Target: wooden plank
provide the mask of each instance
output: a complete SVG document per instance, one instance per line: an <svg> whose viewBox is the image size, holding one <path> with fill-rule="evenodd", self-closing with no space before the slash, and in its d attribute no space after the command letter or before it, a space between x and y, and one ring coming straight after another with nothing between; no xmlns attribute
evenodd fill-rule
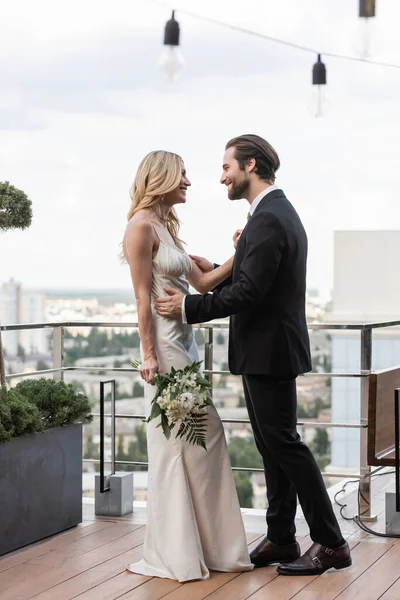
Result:
<svg viewBox="0 0 400 600"><path fill-rule="evenodd" d="M133 547L121 554L101 563L101 564L98 568L109 573L110 575L114 576L121 573L125 571L128 564L137 562L141 560L142 556L143 549L143 545L141 544Z"/></svg>
<svg viewBox="0 0 400 600"><path fill-rule="evenodd" d="M114 598L121 598L121 600L158 600L182 585L176 581L167 579L153 578L147 582L137 587L132 591L126 592L128 593L118 596L114 596ZM101 597L97 597L97 600L104 600ZM81 600L87 600L84 596Z"/></svg>
<svg viewBox="0 0 400 600"><path fill-rule="evenodd" d="M400 578L398 578L394 584L380 597L380 600L399 600L400 596Z"/></svg>
<svg viewBox="0 0 400 600"><path fill-rule="evenodd" d="M210 579L202 581L195 581L186 583L177 588L167 596L167 600L201 600L207 597L208 598L210 594L218 590L231 581L239 576L239 573L220 573L212 572L210 575Z"/></svg>
<svg viewBox="0 0 400 600"><path fill-rule="evenodd" d="M143 542L144 527L141 527L135 531L99 548L97 548L81 556L71 558L66 560L63 567L57 567L50 569L45 573L28 581L19 583L0 593L0 600L26 600L88 570L93 567L99 565L113 557L115 558L132 548L139 545Z"/></svg>
<svg viewBox="0 0 400 600"><path fill-rule="evenodd" d="M367 543L359 543L352 551L353 566L348 569L341 571L333 571L327 572L317 578L309 584L299 593L295 597L296 600L312 600L319 597L318 594L322 594L321 599L328 600L332 600L372 566L378 560L393 546L389 543L379 544L380 545Z"/></svg>
<svg viewBox="0 0 400 600"><path fill-rule="evenodd" d="M125 594L134 590L148 581L152 578L130 573L126 571L116 576L110 576L108 573L109 579L85 592L82 588L82 593L73 597L79 600L114 600L115 598L119 598ZM51 596L49 596L48 600L52 600Z"/></svg>
<svg viewBox="0 0 400 600"><path fill-rule="evenodd" d="M246 541L248 546L254 543L254 542L263 538L265 534L263 535L259 533L251 532L246 532Z"/></svg>
<svg viewBox="0 0 400 600"><path fill-rule="evenodd" d="M68 544L92 534L105 528L112 527L113 523L106 523L98 522L84 528L75 528L59 534L46 540L35 543L24 548L8 554L0 558L0 573L17 565L44 554L51 550L55 549Z"/></svg>
<svg viewBox="0 0 400 600"><path fill-rule="evenodd" d="M398 578L399 574L400 554L400 546L394 544L386 553L348 587L335 598L342 600L377 600L383 593L387 591Z"/></svg>
<svg viewBox="0 0 400 600"><path fill-rule="evenodd" d="M265 567L267 568L257 569L251 572L242 573L218 589L207 596L207 600L245 600L253 594L255 594L258 590L277 577L276 567Z"/></svg>
<svg viewBox="0 0 400 600"><path fill-rule="evenodd" d="M42 600L70 600L93 589L97 590L99 585L108 579L114 577L107 572L102 572L99 570L88 570L50 588L46 591L41 592L36 598ZM103 597L97 595L97 600L102 600Z"/></svg>
<svg viewBox="0 0 400 600"><path fill-rule="evenodd" d="M315 576L303 576L299 577L283 576L279 576L261 588L258 592L251 596L251 600L287 600L291 598L316 578Z"/></svg>
<svg viewBox="0 0 400 600"><path fill-rule="evenodd" d="M0 578L0 591L5 590L13 586L17 582L28 580L37 575L45 572L49 570L49 567L41 566L37 566L24 564L20 564L3 572Z"/></svg>
<svg viewBox="0 0 400 600"><path fill-rule="evenodd" d="M139 525L115 523L113 526L102 530L97 533L76 541L67 545L43 554L35 559L29 560L30 564L38 564L53 567L62 566L67 559L80 556L131 533L140 528Z"/></svg>
<svg viewBox="0 0 400 600"><path fill-rule="evenodd" d="M125 569L125 557L127 553L131 557L135 549L143 543L145 531L145 527L141 527L134 532L122 537L99 548L80 556L71 558L66 561L65 565L71 568L76 568L82 571L95 567L101 564L106 571L111 572L111 568L107 566L109 562L119 561L122 566L119 572Z"/></svg>
<svg viewBox="0 0 400 600"><path fill-rule="evenodd" d="M26 600L62 582L73 577L78 574L78 570L69 569L64 567L59 568L50 568L44 573L30 579L30 580L21 582L1 592L0 593L0 600Z"/></svg>

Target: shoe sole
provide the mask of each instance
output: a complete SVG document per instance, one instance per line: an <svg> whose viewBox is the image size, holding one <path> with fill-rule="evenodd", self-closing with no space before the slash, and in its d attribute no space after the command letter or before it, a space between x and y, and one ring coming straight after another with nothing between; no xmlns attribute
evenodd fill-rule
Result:
<svg viewBox="0 0 400 600"><path fill-rule="evenodd" d="M289 576L303 576L316 575L320 575L332 569L339 570L346 569L352 565L352 558L341 562L331 566L326 569L317 571L313 570L302 571L300 572L295 570L291 571L286 571L282 572L280 571L278 566L277 571L280 575ZM285 563L280 563L283 564Z"/></svg>
<svg viewBox="0 0 400 600"><path fill-rule="evenodd" d="M251 563L254 564L255 569L259 568L263 568L269 566L280 565L291 564L289 563L293 561L300 557L296 557L298 558L293 558L288 560L280 561L271 561L261 564L257 564Z"/></svg>

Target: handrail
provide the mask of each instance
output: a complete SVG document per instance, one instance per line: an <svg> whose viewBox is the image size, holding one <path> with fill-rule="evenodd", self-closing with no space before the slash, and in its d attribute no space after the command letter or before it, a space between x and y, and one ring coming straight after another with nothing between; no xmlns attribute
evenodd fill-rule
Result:
<svg viewBox="0 0 400 600"><path fill-rule="evenodd" d="M15 324L0 324L0 330L7 331L62 327L100 327L129 328L138 327L138 322L125 322L77 321L56 321L54 322ZM308 329L313 330L360 330L358 331L381 328L400 326L400 319L393 321L372 322L360 323L321 323L317 322L307 323ZM205 323L193 325L194 328L211 329L228 329L229 325L226 321L226 323Z"/></svg>
<svg viewBox="0 0 400 600"><path fill-rule="evenodd" d="M306 324L310 331L360 331L360 371L353 373L326 373L312 372L301 375L302 377L351 378L360 378L360 423L327 423L308 421L298 421L298 425L305 427L333 427L354 428L360 430L360 473L354 476L360 479L361 498L360 509L365 518L371 518L370 493L370 477L371 469L367 462L368 395L368 376L371 372L372 344L372 336L373 330L400 326L400 320L355 323L325 323L315 322ZM138 322L92 321L54 321L56 322L15 324L0 324L0 331L12 331L36 329L53 329L53 368L39 371L6 375L7 379L53 373L55 379L62 379L65 371L134 372L138 370L131 368L111 368L103 366L87 367L63 367L64 329L74 327L90 328L97 327L121 329L138 328ZM211 379L214 374L229 375L230 371L220 370L213 370L213 330L227 330L229 326L228 322L195 324L196 329L205 329L205 356L204 373ZM221 419L225 423L240 423L249 424L250 420L242 419ZM325 476L336 477L347 477L346 473L321 473ZM262 469L241 467L233 469L254 472L262 472ZM144 418L138 415L122 415L116 414L115 418ZM124 461L116 464L138 464L133 461ZM92 459L84 459L84 462L97 462Z"/></svg>

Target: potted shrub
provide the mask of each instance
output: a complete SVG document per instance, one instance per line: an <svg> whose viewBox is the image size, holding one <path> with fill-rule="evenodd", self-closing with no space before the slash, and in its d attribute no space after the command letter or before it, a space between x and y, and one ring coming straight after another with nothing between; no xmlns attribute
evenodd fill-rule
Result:
<svg viewBox="0 0 400 600"><path fill-rule="evenodd" d="M71 384L44 378L23 380L13 389L0 388L0 514L7 517L0 519L0 555L6 553L74 526L82 521L82 423L91 421L90 404L88 398Z"/></svg>
<svg viewBox="0 0 400 600"><path fill-rule="evenodd" d="M82 519L82 423L91 421L89 401L85 395L79 392L70 384L45 378L24 380L12 389L7 389L0 331L0 556L11 551L78 524ZM0 232L12 229L24 229L30 225L32 218L31 203L25 193L6 182L0 182Z"/></svg>

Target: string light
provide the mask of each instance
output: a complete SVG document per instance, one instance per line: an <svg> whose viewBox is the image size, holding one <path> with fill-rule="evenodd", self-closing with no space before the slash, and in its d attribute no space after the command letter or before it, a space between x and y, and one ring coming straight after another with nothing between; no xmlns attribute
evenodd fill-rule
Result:
<svg viewBox="0 0 400 600"><path fill-rule="evenodd" d="M322 62L321 57L360 62L378 67L395 68L400 70L400 64L368 60L364 45L364 55L359 57L327 52L319 52L314 48L294 43L239 26L234 25L206 16L200 15L184 9L178 9L181 13L198 20L214 24L224 28L267 40L267 41L317 55L317 62L313 65L312 76L312 96L309 106L312 113L317 117L325 116L329 111L329 104L326 91L327 73L326 65ZM179 25L175 19L173 10L171 20L166 23L164 44L170 49L170 53L175 51L174 58L164 59L163 66L172 81L184 64L182 56L179 52ZM376 0L359 0L359 16L370 25L371 21L375 16ZM152 0L163 7L167 6L163 0ZM369 53L373 45L369 41Z"/></svg>
<svg viewBox="0 0 400 600"><path fill-rule="evenodd" d="M359 56L366 57L373 56L377 51L379 47L379 32L376 26L376 4L375 0L359 0L359 23L358 30L356 33L354 43L354 50Z"/></svg>
<svg viewBox="0 0 400 600"><path fill-rule="evenodd" d="M170 81L174 81L184 66L184 61L179 48L180 42L180 29L179 24L175 19L175 12L173 9L171 19L166 24L164 34L164 50L159 62L159 67L166 75Z"/></svg>
<svg viewBox="0 0 400 600"><path fill-rule="evenodd" d="M312 94L309 106L310 110L315 117L322 117L328 114L330 107L326 91L327 78L325 65L321 60L321 56L319 53L317 61L314 65L312 72Z"/></svg>

